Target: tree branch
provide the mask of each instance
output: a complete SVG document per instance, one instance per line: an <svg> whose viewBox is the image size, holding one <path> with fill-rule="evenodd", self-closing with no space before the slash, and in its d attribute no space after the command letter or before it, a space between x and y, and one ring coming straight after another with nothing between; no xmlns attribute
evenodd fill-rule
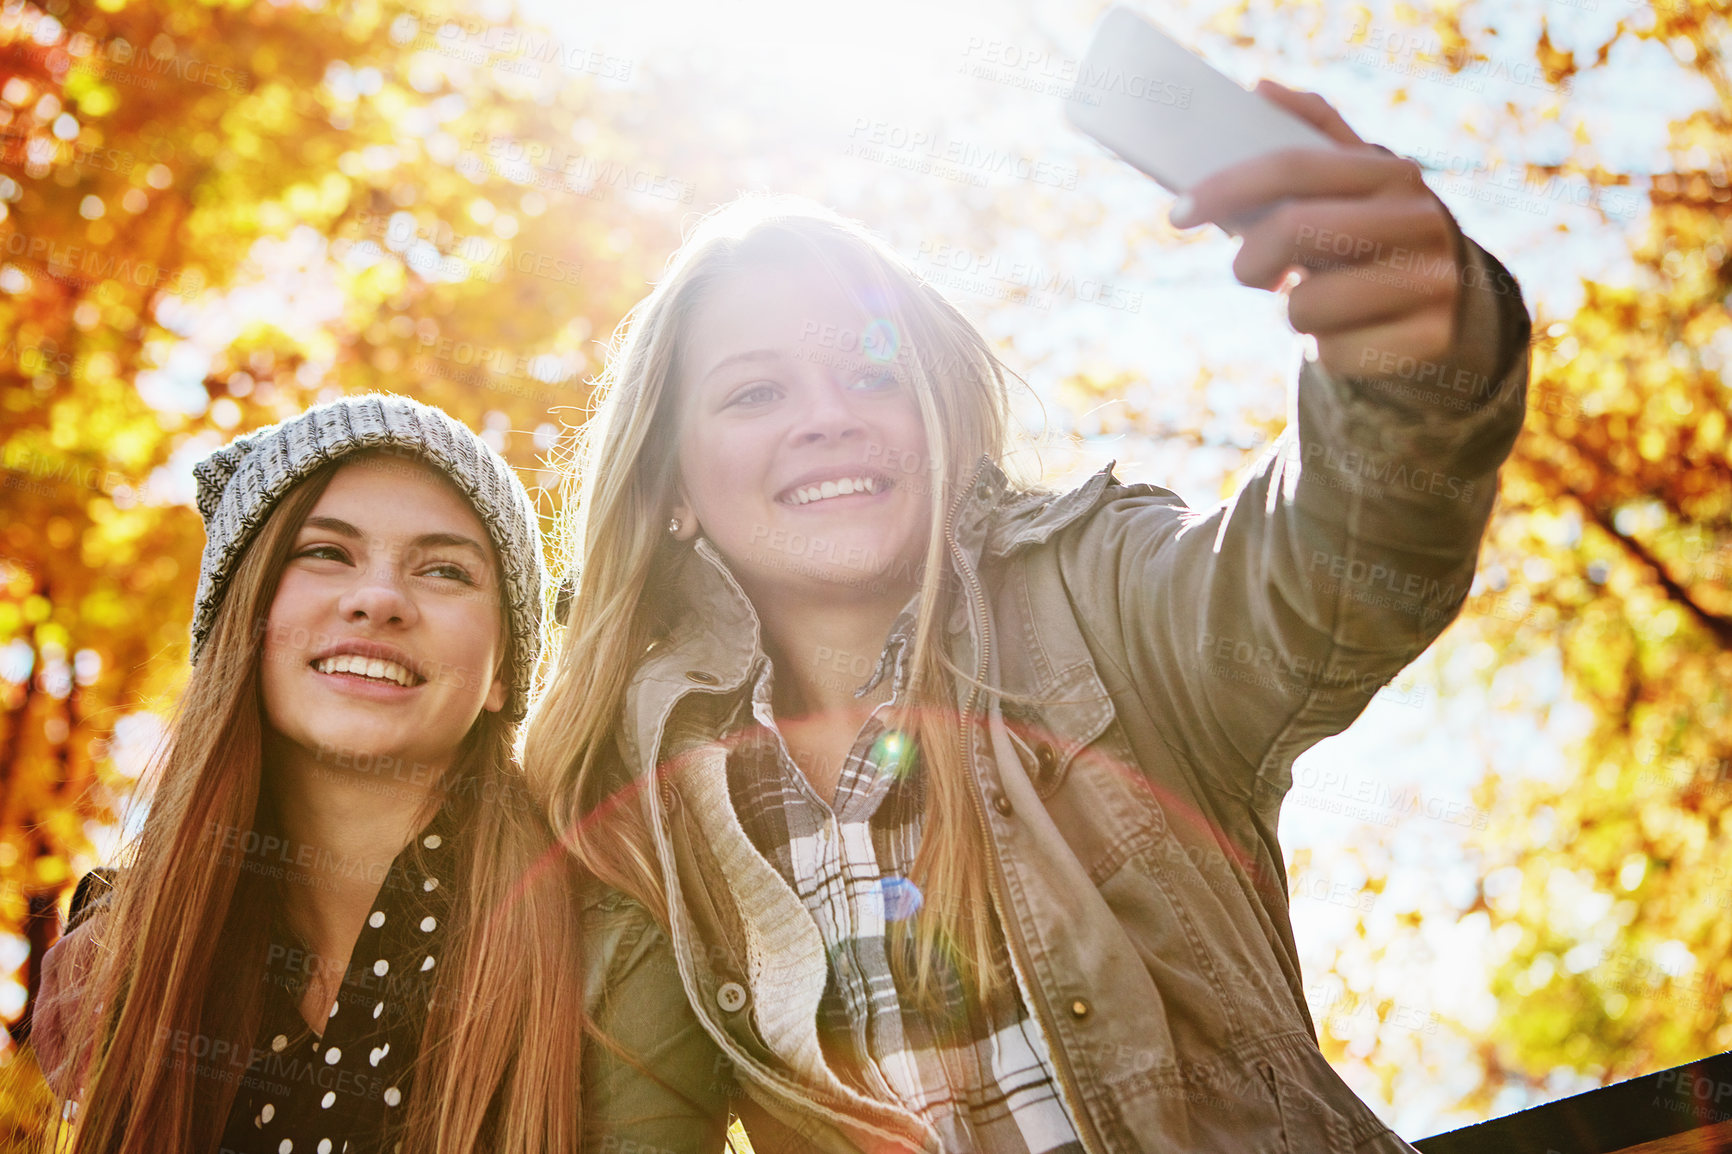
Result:
<svg viewBox="0 0 1732 1154"><path fill-rule="evenodd" d="M1732 619L1712 612L1697 602L1689 590L1672 577L1662 562L1651 553L1641 542L1618 531L1608 511L1566 483L1560 470L1551 463L1524 456L1523 462L1530 468L1544 475L1553 490L1574 499L1591 521L1624 547L1630 555L1652 571L1657 581L1670 599L1686 608L1703 628L1711 634L1722 648L1732 649Z"/></svg>

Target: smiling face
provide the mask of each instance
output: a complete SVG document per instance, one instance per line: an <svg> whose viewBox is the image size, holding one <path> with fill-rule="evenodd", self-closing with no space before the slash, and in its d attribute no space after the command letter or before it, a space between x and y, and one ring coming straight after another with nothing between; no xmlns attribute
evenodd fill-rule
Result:
<svg viewBox="0 0 1732 1154"><path fill-rule="evenodd" d="M888 323L867 313L825 276L757 264L711 285L692 313L679 364L679 500L674 511L686 538L700 531L717 547L754 601L772 594L858 595L903 601L916 588L930 530L927 438L916 397L895 366L868 355L884 346Z"/></svg>
<svg viewBox="0 0 1732 1154"><path fill-rule="evenodd" d="M497 565L488 533L471 505L435 470L417 461L383 456L356 459L337 470L295 539L268 615L260 679L269 733L282 754L344 765L356 757L392 759L428 780L446 767L480 711L501 709L508 689L500 674L505 653Z"/></svg>

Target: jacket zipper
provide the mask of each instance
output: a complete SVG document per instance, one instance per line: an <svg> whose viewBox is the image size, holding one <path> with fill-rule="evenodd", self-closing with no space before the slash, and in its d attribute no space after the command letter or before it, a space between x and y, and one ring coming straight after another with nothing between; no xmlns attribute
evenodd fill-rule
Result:
<svg viewBox="0 0 1732 1154"><path fill-rule="evenodd" d="M975 570L954 535L955 515L967 497L966 491L949 508L944 527L945 538L953 559L967 586L979 636L979 651L975 675L961 711L961 748L964 771L972 775L974 755L973 723L970 718L989 670L991 647L990 622L984 593ZM1032 972L1024 952L1020 933L1011 932L1000 885L1001 863L976 782L967 791L989 860L986 878L994 908L998 913L1015 966L1024 974ZM1074 1104L1070 1112L1085 1149L1096 1151L1104 1149L1086 1112L1071 1066L1062 1046L1048 1046L1065 1100ZM1031 1005L1049 1042L1058 1034L1042 1005ZM971 489L979 482L981 470L977 470Z"/></svg>

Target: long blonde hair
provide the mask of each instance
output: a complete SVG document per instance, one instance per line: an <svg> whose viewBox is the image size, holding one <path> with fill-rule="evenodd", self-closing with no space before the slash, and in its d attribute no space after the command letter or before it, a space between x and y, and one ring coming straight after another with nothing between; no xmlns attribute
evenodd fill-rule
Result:
<svg viewBox="0 0 1732 1154"><path fill-rule="evenodd" d="M598 390L599 408L583 430L565 481L568 521L559 539L576 580L566 618L567 633L525 737L525 771L569 848L588 869L666 915L666 893L629 767L619 765L616 736L627 686L649 646L667 632L670 606L658 578L681 547L662 531L675 500L678 367L691 317L712 287L741 270L768 262L817 268L876 320L887 321L897 357L917 400L928 441L927 477L932 530L925 549L907 709L900 721L915 735L927 798L922 845L911 878L925 897L915 925L918 991L930 990L934 958L948 955L982 995L1007 980L996 961L985 849L963 763L955 679L958 673L946 656L941 628L946 557L945 523L952 497L974 475L981 458L1003 459L1009 426L1007 373L977 329L891 249L856 224L803 201L748 197L707 217L670 260L668 273L624 321Z"/></svg>
<svg viewBox="0 0 1732 1154"><path fill-rule="evenodd" d="M281 884L248 865L224 831L273 831L277 825L267 788L259 672L265 623L296 535L332 476L352 456L321 468L279 501L238 565L152 773L150 811L95 932L93 959L70 1038L72 1068L63 1080L83 1093L73 1154L150 1154L162 1150L206 1152L216 1149L262 1016L263 974L274 908L282 903ZM457 1154L478 1147L515 1154L576 1149L580 1142L579 1074L584 1023L577 897L574 869L529 798L511 754L516 726L485 710L461 743L445 789L461 809L459 844L468 864L453 912L450 967L441 966L406 1111L408 1149ZM242 1055L214 1077L192 1062L167 1060L178 1038L188 1053Z"/></svg>

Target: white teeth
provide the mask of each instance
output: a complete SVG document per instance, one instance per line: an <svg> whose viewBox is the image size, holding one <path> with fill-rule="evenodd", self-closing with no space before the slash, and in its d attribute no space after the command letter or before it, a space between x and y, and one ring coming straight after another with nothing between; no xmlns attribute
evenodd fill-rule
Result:
<svg viewBox="0 0 1732 1154"><path fill-rule="evenodd" d="M314 667L323 674L349 673L377 680L388 680L405 687L411 686L416 678L406 667L393 662L351 654L342 654L322 659Z"/></svg>
<svg viewBox="0 0 1732 1154"><path fill-rule="evenodd" d="M874 477L842 478L800 488L794 491L789 498L793 503L803 505L815 501L858 493L872 494L878 491L879 483Z"/></svg>

